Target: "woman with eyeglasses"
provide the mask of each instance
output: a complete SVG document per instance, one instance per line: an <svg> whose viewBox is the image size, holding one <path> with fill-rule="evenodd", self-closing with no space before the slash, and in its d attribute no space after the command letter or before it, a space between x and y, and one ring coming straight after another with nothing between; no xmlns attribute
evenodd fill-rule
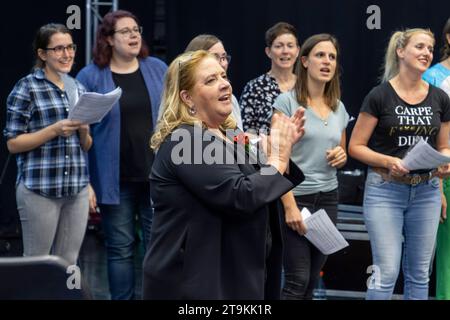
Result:
<svg viewBox="0 0 450 320"><path fill-rule="evenodd" d="M240 98L240 104L244 131L257 134L260 132L267 132L270 128L270 124L273 111L272 107L275 100L280 94L289 91L294 87L296 80L296 76L293 71L300 50L297 34L295 27L285 22L279 22L267 30L265 35L266 45L265 52L271 61L271 67L268 72L248 82L245 86Z"/></svg>
<svg viewBox="0 0 450 320"><path fill-rule="evenodd" d="M39 29L34 39L34 52L36 56L36 62L32 73L18 81L7 99L7 118L4 133L9 151L16 155L17 167L16 199L22 227L24 256L33 256L53 254L61 257L75 265L84 236L88 217L88 172L84 154L90 147L92 143L88 125L84 125L78 121L67 120L69 109L78 97L85 89L79 82L67 75L73 66L76 48L69 30L62 24L46 24Z"/></svg>
<svg viewBox="0 0 450 320"><path fill-rule="evenodd" d="M148 56L148 48L141 36L142 30L136 16L127 11L120 10L106 14L99 27L93 53L93 62L81 70L77 78L90 91L105 93L118 87L122 87L122 95L119 101L100 123L92 126L91 130L95 143L89 154L90 181L92 186L89 209L94 210L97 202L101 213L107 251L109 284L112 299L133 299L135 286L134 269L134 251L136 240L135 217L141 221L144 250L148 244L153 212L150 197L150 186L149 177L154 155L149 146L149 141L157 120L164 75L167 67L165 63L156 58Z"/></svg>
<svg viewBox="0 0 450 320"><path fill-rule="evenodd" d="M205 50L213 54L218 60L223 69L227 72L231 59L231 55L227 54L222 41L217 37L213 35L207 34L201 34L192 39L186 48L184 52L190 51ZM242 130L243 128L241 113L239 103L234 95L232 95L232 101L233 107L232 114L236 121L238 128Z"/></svg>

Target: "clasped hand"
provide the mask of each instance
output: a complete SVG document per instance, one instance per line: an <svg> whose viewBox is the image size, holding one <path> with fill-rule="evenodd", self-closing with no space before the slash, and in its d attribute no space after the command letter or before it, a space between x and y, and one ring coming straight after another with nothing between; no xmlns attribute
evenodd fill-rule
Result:
<svg viewBox="0 0 450 320"><path fill-rule="evenodd" d="M392 157L389 162L388 165L389 174L392 176L398 176L396 177L403 176L409 173L409 170L404 167L401 159L394 157Z"/></svg>
<svg viewBox="0 0 450 320"><path fill-rule="evenodd" d="M444 164L446 165L439 166L437 172L434 174L440 178L446 178L450 176L450 164Z"/></svg>
<svg viewBox="0 0 450 320"><path fill-rule="evenodd" d="M79 130L80 135L87 135L89 132L89 125L85 124L82 124L82 122L65 119L66 120L61 120L55 123L54 126L55 131L57 136L69 137L73 134L78 130Z"/></svg>
<svg viewBox="0 0 450 320"><path fill-rule="evenodd" d="M340 146L336 146L335 148L327 150L326 154L326 158L328 162L328 163L331 167L335 167L339 168L343 166L346 163L347 159L347 155L343 148Z"/></svg>

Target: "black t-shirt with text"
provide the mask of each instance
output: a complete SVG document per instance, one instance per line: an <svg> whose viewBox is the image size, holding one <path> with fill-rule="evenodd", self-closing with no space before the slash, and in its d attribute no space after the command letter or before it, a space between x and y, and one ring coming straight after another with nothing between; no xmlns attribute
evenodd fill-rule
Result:
<svg viewBox="0 0 450 320"><path fill-rule="evenodd" d="M450 121L450 100L447 94L442 90L430 84L428 93L425 99L420 103L413 105L409 104L399 97L392 86L389 82L385 82L374 88L371 91L364 100L360 112L365 112L370 114L377 118L378 122L368 144L371 149L377 152L394 157L403 158L409 148L417 142L421 137L436 149L436 139L440 129L441 122L445 122Z"/></svg>

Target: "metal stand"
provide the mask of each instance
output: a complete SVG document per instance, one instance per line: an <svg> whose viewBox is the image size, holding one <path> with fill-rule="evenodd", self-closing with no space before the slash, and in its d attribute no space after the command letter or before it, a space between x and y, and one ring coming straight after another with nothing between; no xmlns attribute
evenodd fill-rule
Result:
<svg viewBox="0 0 450 320"><path fill-rule="evenodd" d="M118 10L118 0L115 0L103 2L88 0L86 0L86 17L85 38L86 43L85 50L86 64L90 63L91 59L93 42L97 31L99 22L101 22L102 18L100 11L101 7L109 9L106 12Z"/></svg>

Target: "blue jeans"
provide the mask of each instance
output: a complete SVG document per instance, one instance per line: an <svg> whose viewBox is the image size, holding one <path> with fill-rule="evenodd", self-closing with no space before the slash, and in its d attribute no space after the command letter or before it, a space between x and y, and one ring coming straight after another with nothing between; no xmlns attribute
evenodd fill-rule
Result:
<svg viewBox="0 0 450 320"><path fill-rule="evenodd" d="M99 205L102 218L102 224L105 234L105 245L107 250L108 270L108 277L111 296L112 300L125 300L134 299L135 285L135 271L134 258L136 230L136 217L140 218L142 229L144 250L148 247L153 211L150 198L150 186L148 182L123 182L120 186L120 205Z"/></svg>
<svg viewBox="0 0 450 320"><path fill-rule="evenodd" d="M374 272L371 277L371 282L367 291L366 300L382 300L391 299L400 268L401 259L404 278L404 299L428 299L428 293L430 260L432 256L438 227L441 205L441 201L439 185L439 178L434 178L415 186L394 182L385 181L379 174L369 169L366 182L364 198L364 217L371 244Z"/></svg>

